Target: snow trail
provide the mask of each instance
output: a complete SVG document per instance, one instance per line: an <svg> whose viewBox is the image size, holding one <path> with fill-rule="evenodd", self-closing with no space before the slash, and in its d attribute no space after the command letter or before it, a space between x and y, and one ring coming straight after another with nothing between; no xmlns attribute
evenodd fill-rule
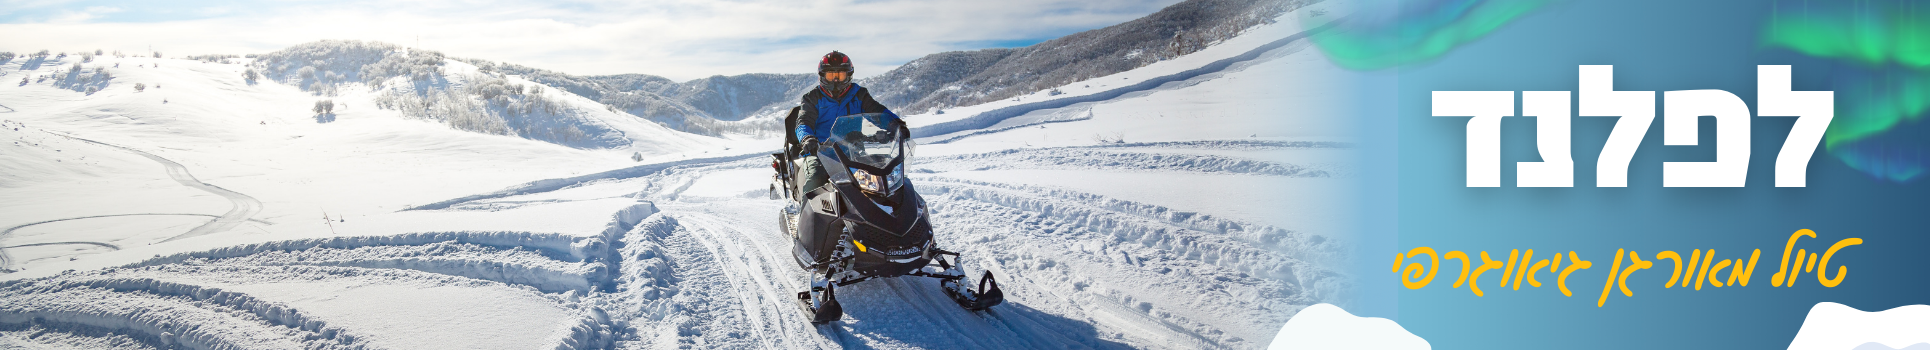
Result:
<svg viewBox="0 0 1930 350"><path fill-rule="evenodd" d="M839 288L847 316L812 335L804 314L789 300L802 286L803 273L789 257L790 239L769 222L783 202L715 192L692 193L703 177L762 169L761 156L660 168L655 174L632 174L652 185L637 195L663 204L661 214L677 222L659 238L679 265L673 285L687 320L678 325L679 343L761 348L775 344L830 346L853 348L1110 348L1127 339L1135 347L1186 348L1250 348L1256 330L1277 328L1260 307L1234 305L1256 302L1296 305L1331 296L1333 271L1320 266L1335 246L1309 243L1323 238L1278 228L1065 190L918 175L913 179L933 206L941 246L962 250L972 271L994 270L1008 287L1008 304L979 314L962 310L940 293L935 282L916 278L887 278ZM1244 285L1270 286L1237 294L1278 295L1208 307L1222 311L1249 308L1241 313L1255 316L1253 331L1229 336L1231 329L1212 326L1224 313L1128 307L1197 291L1185 284L1157 287L1154 294L1122 293L1141 274L1185 269L1194 277L1186 279L1212 290ZM1004 168L1111 169L1124 165L1077 161L1126 154L1151 156L1120 147L1011 150L954 156L920 164L998 164ZM1187 173L1236 172L1287 178L1301 176L1280 164L1218 156L1167 155L1175 162L1143 169ZM1231 141L1132 145L1151 148L1226 147L1267 148L1345 147L1336 145ZM1112 279L1114 291L1079 290L1066 285L1100 285L1096 282L1065 281L1069 270L1097 276L1126 275ZM1105 325L1101 330L1066 332L1063 327L1091 322ZM1018 158L1068 156L1067 163L1010 161ZM1109 242L1096 249L1067 247L1066 242ZM1281 252L1308 251L1304 261ZM911 329L886 325L925 324ZM717 333L738 336L713 339Z"/></svg>
<svg viewBox="0 0 1930 350"><path fill-rule="evenodd" d="M1305 176L1299 165L1234 157L1160 153L1167 149L1206 148L1298 149L1309 145L1228 141L1008 150L938 157L912 179L932 206L940 246L961 252L967 272L994 271L1008 292L1006 304L981 312L965 311L942 294L936 281L920 278L886 278L839 288L846 318L826 325L812 325L793 300L806 284L791 255L792 243L772 219L784 202L748 195L765 183L733 184L743 191L702 184L720 179L761 178L740 173L768 171L760 155L690 161L539 182L545 186L466 197L410 212L457 212L565 204L574 201L552 193L601 189L577 198L630 197L640 203L610 215L608 227L596 235L505 231L423 232L382 236L350 236L276 241L163 256L111 270L0 284L0 317L41 317L49 322L4 321L0 323L51 326L71 322L156 341L193 336L210 348L276 348L278 339L329 339L372 348L394 343L377 332L293 333L252 338L234 336L266 325L294 332L325 332L342 320L304 313L294 319L284 310L294 306L242 291L315 276L353 279L353 284L458 286L529 291L579 318L557 325L558 348L888 348L1253 348L1285 317L1272 311L1330 299L1339 277L1326 265L1336 247L1314 234L1066 189L948 177L950 173L977 171L952 165L998 163L998 169L1140 170L1190 174L1236 173L1287 179ZM117 287L88 292L42 293L55 286L96 286L111 280ZM200 333L182 333L166 327L183 323L208 324ZM199 302L215 295L259 301L237 304ZM136 306L164 311L139 315L116 313L113 308ZM1122 165L1095 161L1123 156L1134 160ZM97 307L77 305L85 300L118 300ZM1067 163L1027 161L1041 157L1067 157ZM631 181L636 187L608 186L612 180ZM40 297L67 297L70 303L48 302ZM289 346L330 347L327 342Z"/></svg>
<svg viewBox="0 0 1930 350"><path fill-rule="evenodd" d="M162 243L229 230L245 221L262 210L262 202L252 197L199 181L183 165L152 154L130 148L72 136L67 134L47 131L52 134L70 139L114 148L130 152L160 163L166 168L170 178L183 185L208 192L227 199L234 205L229 211L213 220L182 234L160 241Z"/></svg>
<svg viewBox="0 0 1930 350"><path fill-rule="evenodd" d="M58 219L42 221L18 225L0 231L0 242L4 241L11 236L15 230L31 226L64 221L108 217L143 215L172 215L217 217L209 214L115 214L113 215L100 215ZM4 250L8 248L61 244L90 244L108 247L119 251L119 246L98 242L56 242L52 243L37 243L7 246L0 246L0 272L12 272L12 257Z"/></svg>
<svg viewBox="0 0 1930 350"><path fill-rule="evenodd" d="M118 250L121 248L116 245L108 243L85 241L69 241L67 242L55 242L33 243L6 246L1 248L12 248L55 245L93 245Z"/></svg>
<svg viewBox="0 0 1930 350"><path fill-rule="evenodd" d="M1066 147L1058 148L1009 149L995 152L932 157L918 160L918 172L940 171L1022 169L1062 169L1128 171L1151 170L1283 176L1288 177L1334 177L1348 172L1335 164L1293 164L1211 155L1168 154L1109 150L1110 147Z"/></svg>
<svg viewBox="0 0 1930 350"><path fill-rule="evenodd" d="M448 208L453 205L468 202L528 194L555 191L597 180L624 179L647 176L675 168L696 165L706 165L722 162L750 160L769 157L767 152L748 155L727 156L648 164L580 176L565 178L538 180L514 186L508 189L487 193L468 196L412 207L404 210L432 210Z"/></svg>

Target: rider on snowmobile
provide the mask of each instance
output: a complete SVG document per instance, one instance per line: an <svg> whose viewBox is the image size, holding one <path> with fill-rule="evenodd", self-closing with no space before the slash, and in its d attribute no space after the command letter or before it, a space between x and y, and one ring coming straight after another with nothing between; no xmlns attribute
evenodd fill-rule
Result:
<svg viewBox="0 0 1930 350"><path fill-rule="evenodd" d="M820 84L802 97L802 103L785 116L792 133L786 136L785 153L773 153L771 199L783 198L776 189L795 191L790 197L797 200L779 211L779 228L788 232L795 244L792 254L809 279L810 289L798 293L798 300L815 325L836 321L844 314L836 296L836 288L876 278L911 276L935 278L946 295L967 310L984 310L1003 302L1003 294L989 269L976 279L969 276L957 253L939 248L924 200L904 176L904 162L915 145L899 116L876 101L866 89L852 82L853 65L845 54L835 51L823 56L818 69ZM805 200L815 193L819 198ZM841 182L829 184L831 178Z"/></svg>
<svg viewBox="0 0 1930 350"><path fill-rule="evenodd" d="M802 106L794 132L803 151L800 161L800 178L804 183L797 189L802 195L827 183L828 177L821 168L820 162L815 155L820 141L826 139L833 122L842 116L865 113L882 113L884 123L888 124L899 119L897 115L876 101L865 88L852 82L853 66L847 55L837 51L832 51L822 57L817 69L820 85L802 96Z"/></svg>

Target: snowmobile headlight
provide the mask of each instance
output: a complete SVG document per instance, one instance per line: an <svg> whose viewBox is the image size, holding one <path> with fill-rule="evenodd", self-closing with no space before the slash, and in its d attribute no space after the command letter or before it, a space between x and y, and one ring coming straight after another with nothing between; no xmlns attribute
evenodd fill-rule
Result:
<svg viewBox="0 0 1930 350"><path fill-rule="evenodd" d="M882 196L888 194L887 187L887 178L875 175L862 171L853 171L854 180L859 186L861 190L868 194L878 195Z"/></svg>
<svg viewBox="0 0 1930 350"><path fill-rule="evenodd" d="M893 169L886 178L889 189L886 193L895 193L907 182L904 172L904 166L902 165Z"/></svg>

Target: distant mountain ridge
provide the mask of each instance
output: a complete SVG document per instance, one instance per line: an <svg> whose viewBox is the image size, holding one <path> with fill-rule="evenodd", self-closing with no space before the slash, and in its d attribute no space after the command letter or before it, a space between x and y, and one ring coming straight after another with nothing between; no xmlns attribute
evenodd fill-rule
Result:
<svg viewBox="0 0 1930 350"><path fill-rule="evenodd" d="M1256 26L1270 23L1281 14L1318 2L1314 0L1188 0L1165 8L1148 16L1108 27L1080 32L1026 47L944 52L923 57L880 75L861 80L883 104L905 112L918 112L997 101L1133 69L1196 51L1238 35Z"/></svg>
<svg viewBox="0 0 1930 350"><path fill-rule="evenodd" d="M1108 27L1076 33L1025 47L943 52L921 57L884 73L859 80L880 102L902 113L917 113L1002 100L1137 68L1199 50L1270 22L1280 15L1319 0L1187 0L1141 18ZM472 64L484 73L513 75L598 102L613 111L629 113L679 131L710 136L740 134L766 138L780 131L778 113L796 104L799 97L817 84L816 75L759 73L714 76L682 82L647 74L580 76L514 64L467 58L446 58ZM293 81L306 87L311 82L323 82L322 88L333 89L336 83L400 75L440 75L441 54L426 50L417 62L384 60L409 50L391 44L348 41L320 41L262 55L262 73L275 80ZM364 65L383 73L365 78ZM300 68L315 66L312 75L301 75Z"/></svg>
<svg viewBox="0 0 1930 350"><path fill-rule="evenodd" d="M660 76L641 74L580 76L524 66L476 59L463 60L488 70L517 75L592 99L611 107L682 131L714 136L729 133L754 134L772 131L777 124L773 121L745 121L751 116L772 114L776 111L794 105L796 99L818 82L813 74L787 74L755 73L726 76L719 75L680 83Z"/></svg>
<svg viewBox="0 0 1930 350"><path fill-rule="evenodd" d="M935 53L916 59L882 74L858 80L884 104L901 112L916 113L1001 100L1120 72L1190 53L1233 37L1256 26L1272 23L1275 17L1319 0L1189 0L1167 7L1151 15L1109 27L1085 31L1022 48L1002 48ZM476 60L465 61L557 87L621 110L683 131L709 135L728 133L754 134L776 125L777 120L755 120L751 117L772 116L795 104L797 98L817 84L816 75L757 73L711 77L682 82L647 74L578 76L523 66Z"/></svg>

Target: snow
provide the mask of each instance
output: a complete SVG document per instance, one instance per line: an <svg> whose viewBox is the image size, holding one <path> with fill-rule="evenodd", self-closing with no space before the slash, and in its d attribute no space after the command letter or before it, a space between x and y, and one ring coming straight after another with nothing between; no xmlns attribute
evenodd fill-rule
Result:
<svg viewBox="0 0 1930 350"><path fill-rule="evenodd" d="M763 198L767 196L767 187L757 187L756 184L769 184L773 178L772 171L767 168L759 167L753 167L748 169L728 170L708 174L692 182L689 187L683 190L682 195L688 197L736 197Z"/></svg>
<svg viewBox="0 0 1930 350"><path fill-rule="evenodd" d="M1930 325L1930 305L1908 305L1880 311L1863 311L1842 304L1830 302L1820 302L1811 309L1789 347L1793 350L1828 349L1913 349L1930 346L1930 335L1922 331Z"/></svg>
<svg viewBox="0 0 1930 350"><path fill-rule="evenodd" d="M839 288L845 318L826 325L811 325L793 301L806 282L775 219L784 202L767 199L775 139L722 139L676 132L546 87L574 120L618 131L627 143L612 148L579 148L510 136L473 133L375 107L376 91L349 85L330 98L267 80L252 85L240 80L241 65L154 58L99 58L114 78L92 96L41 82L0 85L0 185L0 341L12 348L278 348L451 349L868 348L1262 348L1293 315L1338 301L1351 286L1340 268L1347 250L1344 189L1354 186L1350 133L1321 84L1284 84L1281 77L1318 82L1340 73L1306 45L1290 12L1281 21L1185 57L1062 87L1063 92L906 117L922 142L909 168L913 183L930 204L940 247L960 252L967 272L992 271L1007 293L1007 303L979 313L958 308L929 278L888 278ZM24 59L0 65L14 74L44 75L73 63L69 57L20 72ZM307 108L325 97L338 103L333 120L319 120ZM476 68L453 60L447 68L455 85Z"/></svg>
<svg viewBox="0 0 1930 350"><path fill-rule="evenodd" d="M1298 11L1322 10L1334 6L1324 3L1310 5L1276 18L1277 24L1258 26L1241 35L1194 53L1131 70L1069 84L1055 88L1063 94L1053 95L1049 89L1007 100L949 109L943 114L923 114L907 120L916 128L935 127L939 129L916 131L924 138L969 129L982 129L1004 119L1039 110L1041 106L1075 106L1097 100L1118 100L1156 91L1175 90L1260 65L1254 59L1271 61L1311 45L1295 36L1308 31L1300 23ZM1329 91L1303 91L1325 88L1326 84L1281 84L1273 79L1284 76L1307 82L1335 82L1339 69L1326 63L1321 55L1300 55L1292 59L1311 64L1289 65L1263 65L1278 71L1273 74L1234 74L1256 81L1226 82L1232 89L1194 89L1152 100L1138 99L1134 102L1153 105L1153 111L1182 111L1181 105L1204 103L1265 114L1288 113L1319 116L1328 114L1322 108L1338 107L1338 104L1304 103L1322 100L1281 97L1307 94L1338 93L1341 89ZM1255 102L1300 101L1290 109L1263 108L1272 106ZM1307 118L1298 121L1326 124L1336 121L1332 118ZM1227 98L1226 93L1258 99ZM1212 95L1201 99L1187 98L1200 95Z"/></svg>
<svg viewBox="0 0 1930 350"><path fill-rule="evenodd" d="M1146 172L1116 172L1098 173L1075 170L992 170L965 172L953 176L962 179L1055 187L1090 193L1106 193L1113 198L1162 206L1185 212L1209 213L1280 227L1300 227L1315 232L1344 232L1344 226L1314 226L1309 224L1342 224L1350 204L1344 200L1324 201L1296 201L1292 199L1304 197L1344 199L1350 185L1339 179L1282 179L1272 176L1206 174L1202 175ZM1273 206L1255 206L1251 203L1284 202Z"/></svg>
<svg viewBox="0 0 1930 350"><path fill-rule="evenodd" d="M412 286L322 281L301 283L268 283L243 285L231 289L239 292L280 296L285 303L301 309L312 310L315 317L332 320L332 324L348 329L362 330L374 345L397 349L472 349L495 348L532 349L554 344L567 334L559 325L569 321L570 312L547 298L532 293L494 288L443 286Z"/></svg>

